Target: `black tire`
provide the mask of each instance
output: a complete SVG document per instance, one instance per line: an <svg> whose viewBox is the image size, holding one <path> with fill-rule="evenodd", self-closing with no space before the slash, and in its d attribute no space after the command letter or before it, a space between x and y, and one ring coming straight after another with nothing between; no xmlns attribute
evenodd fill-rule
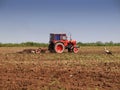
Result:
<svg viewBox="0 0 120 90"><path fill-rule="evenodd" d="M70 43L67 48L68 48L68 52L72 52L73 50L72 46L73 47L72 43L71 45Z"/></svg>
<svg viewBox="0 0 120 90"><path fill-rule="evenodd" d="M48 47L48 50L53 53L54 51L55 53L54 48L54 44L52 43L50 43Z"/></svg>

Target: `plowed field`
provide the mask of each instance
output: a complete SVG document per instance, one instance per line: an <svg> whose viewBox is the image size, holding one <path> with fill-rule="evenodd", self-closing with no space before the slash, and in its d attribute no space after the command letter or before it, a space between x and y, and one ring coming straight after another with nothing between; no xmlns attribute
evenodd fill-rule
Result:
<svg viewBox="0 0 120 90"><path fill-rule="evenodd" d="M26 47L0 47L0 90L120 90L120 47L106 47L112 51L113 55L106 55L104 52L104 47L94 47L90 46L92 47L82 47L80 48L80 52L76 54L72 53L69 53L65 52L61 54L51 53L31 54L23 53L25 54L16 53L23 50L26 49ZM27 48L31 48L32 47L28 47Z"/></svg>

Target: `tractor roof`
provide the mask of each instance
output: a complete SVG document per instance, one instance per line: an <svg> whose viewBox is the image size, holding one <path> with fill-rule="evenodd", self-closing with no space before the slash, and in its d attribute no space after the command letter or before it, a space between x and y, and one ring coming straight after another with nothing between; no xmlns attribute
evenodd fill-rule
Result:
<svg viewBox="0 0 120 90"><path fill-rule="evenodd" d="M66 34L64 33L50 33L50 35L65 35L66 37Z"/></svg>

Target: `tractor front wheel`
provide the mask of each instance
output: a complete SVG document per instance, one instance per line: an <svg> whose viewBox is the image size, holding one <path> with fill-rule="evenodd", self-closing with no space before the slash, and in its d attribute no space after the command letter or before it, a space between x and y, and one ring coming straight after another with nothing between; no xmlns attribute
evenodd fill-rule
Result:
<svg viewBox="0 0 120 90"><path fill-rule="evenodd" d="M78 53L79 49L80 48L74 47L73 50L74 53Z"/></svg>
<svg viewBox="0 0 120 90"><path fill-rule="evenodd" d="M57 43L55 44L55 48L54 48L56 53L63 53L63 52L65 48L66 47L62 44L64 43Z"/></svg>

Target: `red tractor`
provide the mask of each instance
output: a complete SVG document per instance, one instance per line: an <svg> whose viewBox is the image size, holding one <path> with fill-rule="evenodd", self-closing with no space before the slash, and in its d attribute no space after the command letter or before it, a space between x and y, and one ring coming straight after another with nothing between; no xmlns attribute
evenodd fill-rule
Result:
<svg viewBox="0 0 120 90"><path fill-rule="evenodd" d="M68 52L71 52L78 53L79 49L79 47L77 47L76 42L75 40L70 40L72 39L68 40L67 41L67 37L66 34L57 34L51 33L50 36L49 46L48 49L50 52L63 53L64 50L67 49L68 49Z"/></svg>

